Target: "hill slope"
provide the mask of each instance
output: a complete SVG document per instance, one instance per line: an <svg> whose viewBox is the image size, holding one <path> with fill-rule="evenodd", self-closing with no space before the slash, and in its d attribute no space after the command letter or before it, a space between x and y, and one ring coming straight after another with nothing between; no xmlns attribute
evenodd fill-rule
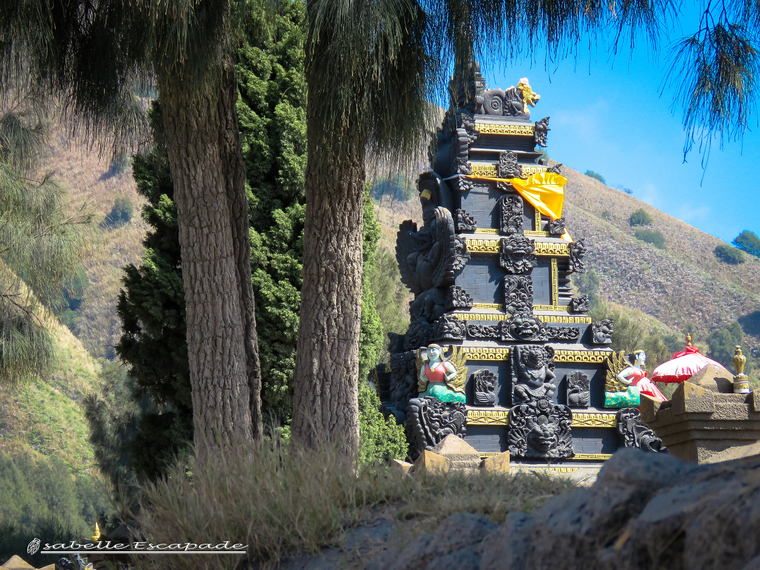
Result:
<svg viewBox="0 0 760 570"><path fill-rule="evenodd" d="M760 259L745 255L746 263L731 266L715 258L714 249L724 242L658 210L623 192L611 188L564 165L561 173L568 178L564 214L573 239L585 239L588 251L586 266L595 270L601 281L600 293L604 299L639 309L675 329L684 331L691 327L702 337L737 320L742 324L748 346L756 350L760 345L760 281L756 280L760 269ZM634 237L635 229L629 225L630 214L642 208L651 215L654 223L646 228L659 232L665 237L666 249L659 249Z"/></svg>

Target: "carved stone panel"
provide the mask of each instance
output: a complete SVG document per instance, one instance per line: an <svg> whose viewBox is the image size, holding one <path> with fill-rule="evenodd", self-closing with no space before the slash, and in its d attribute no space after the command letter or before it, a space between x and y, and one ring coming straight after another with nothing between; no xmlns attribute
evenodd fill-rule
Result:
<svg viewBox="0 0 760 570"><path fill-rule="evenodd" d="M586 248L583 240L579 240L570 244L569 245L569 272L585 273L586 270L584 260L586 253Z"/></svg>
<svg viewBox="0 0 760 570"><path fill-rule="evenodd" d="M411 399L408 405L405 425L408 438L411 442L410 453L415 459L423 450L431 450L449 434L453 434L463 438L466 434L466 405L461 403L445 403L435 398L429 397Z"/></svg>
<svg viewBox="0 0 760 570"><path fill-rule="evenodd" d="M570 301L570 311L578 313L587 313L590 309L590 301L588 295L584 294L580 294L572 297Z"/></svg>
<svg viewBox="0 0 760 570"><path fill-rule="evenodd" d="M451 311L459 309L469 309L473 307L473 300L467 292L462 287L454 285L448 289L446 300L446 311Z"/></svg>
<svg viewBox="0 0 760 570"><path fill-rule="evenodd" d="M497 378L490 370L482 369L475 372L471 375L470 380L474 387L474 405L486 407L491 407L495 405L497 398Z"/></svg>
<svg viewBox="0 0 760 570"><path fill-rule="evenodd" d="M559 236L564 235L566 228L566 223L564 218L559 218L555 220L550 219L548 223L548 233L552 235Z"/></svg>
<svg viewBox="0 0 760 570"><path fill-rule="evenodd" d="M591 323L591 332L592 336L591 340L593 344L602 345L608 345L612 344L613 324L614 324L612 319L604 319L600 321Z"/></svg>
<svg viewBox="0 0 760 570"><path fill-rule="evenodd" d="M548 169L548 172L557 174L561 174L561 169L563 165L564 164L558 163Z"/></svg>
<svg viewBox="0 0 760 570"><path fill-rule="evenodd" d="M455 219L456 231L459 233L473 233L476 229L476 224L472 216L463 209L460 208L455 211Z"/></svg>
<svg viewBox="0 0 760 570"><path fill-rule="evenodd" d="M508 236L521 234L523 229L523 200L519 195L509 194L504 196L499 200L501 212L500 228L499 229L500 233Z"/></svg>
<svg viewBox="0 0 760 570"><path fill-rule="evenodd" d="M511 341L524 342L535 342L548 341L548 337L546 331L546 325L539 319L533 316L532 313L519 314L513 315L510 319L499 322L501 326L500 330L501 340L507 342Z"/></svg>
<svg viewBox="0 0 760 570"><path fill-rule="evenodd" d="M498 174L498 178L508 179L515 178L522 178L522 168L519 164L517 154L511 151L504 151L499 155Z"/></svg>
<svg viewBox="0 0 760 570"><path fill-rule="evenodd" d="M512 315L520 313L530 313L533 309L533 294L532 281L529 275L508 275L503 278L504 294L505 312Z"/></svg>
<svg viewBox="0 0 760 570"><path fill-rule="evenodd" d="M468 337L476 339L492 340L500 338L500 332L501 324L483 324L477 325L468 323L467 330Z"/></svg>
<svg viewBox="0 0 760 570"><path fill-rule="evenodd" d="M580 328L578 327L546 326L546 334L549 341L554 341L576 342L580 337Z"/></svg>
<svg viewBox="0 0 760 570"><path fill-rule="evenodd" d="M467 333L467 327L466 322L459 319L452 315L444 314L434 324L433 333L431 338L434 340L465 340Z"/></svg>
<svg viewBox="0 0 760 570"><path fill-rule="evenodd" d="M520 274L529 272L537 263L534 241L522 235L514 235L507 238L501 238L500 251L500 264L507 272L515 274Z"/></svg>
<svg viewBox="0 0 760 570"><path fill-rule="evenodd" d="M452 268L454 272L458 271L464 268L467 263L471 258L471 254L467 248L466 241L463 237L456 235L454 238L454 257L452 265Z"/></svg>
<svg viewBox="0 0 760 570"><path fill-rule="evenodd" d="M535 139L536 145L543 147L547 147L547 135L549 130L551 130L548 125L549 125L549 117L546 117L535 123L534 131L535 135Z"/></svg>
<svg viewBox="0 0 760 570"><path fill-rule="evenodd" d="M431 338L433 331L433 325L421 320L412 320L406 333L404 336L404 345L403 347L405 351L417 349L422 346L426 346L432 342Z"/></svg>
<svg viewBox="0 0 760 570"><path fill-rule="evenodd" d="M569 406L573 408L585 408L589 406L590 400L590 380L588 376L580 371L575 371L566 375L567 391L567 401Z"/></svg>
<svg viewBox="0 0 760 570"><path fill-rule="evenodd" d="M652 429L642 423L640 411L636 408L625 408L619 410L616 415L618 433L623 437L625 447L634 447L644 451L655 452L666 452L666 448L661 440Z"/></svg>
<svg viewBox="0 0 760 570"><path fill-rule="evenodd" d="M550 346L534 345L516 346L511 349L512 377L512 404L517 405L543 400L552 403L556 398L556 388L553 358L555 352Z"/></svg>
<svg viewBox="0 0 760 570"><path fill-rule="evenodd" d="M472 175L473 171L468 159L469 158L463 157L456 157L456 174L468 175Z"/></svg>
<svg viewBox="0 0 760 570"><path fill-rule="evenodd" d="M414 351L409 351L401 353L392 354L390 358L391 369L390 388L390 400L393 406L400 411L405 412L409 400L417 396L417 380L416 355Z"/></svg>
<svg viewBox="0 0 760 570"><path fill-rule="evenodd" d="M572 412L568 406L550 403L544 399L513 407L509 414L508 437L508 450L513 457L527 459L558 459L569 458L573 456L571 427L572 419Z"/></svg>

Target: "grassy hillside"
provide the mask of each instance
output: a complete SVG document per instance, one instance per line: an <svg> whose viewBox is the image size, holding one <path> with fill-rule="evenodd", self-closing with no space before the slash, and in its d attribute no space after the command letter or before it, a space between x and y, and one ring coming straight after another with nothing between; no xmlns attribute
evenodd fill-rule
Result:
<svg viewBox="0 0 760 570"><path fill-rule="evenodd" d="M748 346L755 349L760 348L760 282L756 277L760 271L760 259L745 255L746 263L732 266L718 260L713 250L724 242L658 210L621 191L613 189L564 165L561 172L568 178L564 213L573 239L585 239L588 250L587 267L594 269L601 281L600 291L603 298L643 311L674 329L684 331L690 327L702 337L737 320L742 324ZM661 233L665 238L665 249L659 249L634 237L635 228L630 226L629 219L633 212L643 208L654 220L647 228Z"/></svg>

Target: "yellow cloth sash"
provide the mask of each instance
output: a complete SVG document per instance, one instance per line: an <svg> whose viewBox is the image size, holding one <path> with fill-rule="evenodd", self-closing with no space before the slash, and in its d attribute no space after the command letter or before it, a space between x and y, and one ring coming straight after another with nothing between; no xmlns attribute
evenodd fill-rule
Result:
<svg viewBox="0 0 760 570"><path fill-rule="evenodd" d="M567 182L567 178L555 173L547 172L543 172L530 175L526 180L519 178L508 179L480 177L472 175L466 177L468 178L510 183L516 191L539 211L553 220L559 219L562 215L564 196L564 186ZM562 237L567 241L573 242L566 230Z"/></svg>

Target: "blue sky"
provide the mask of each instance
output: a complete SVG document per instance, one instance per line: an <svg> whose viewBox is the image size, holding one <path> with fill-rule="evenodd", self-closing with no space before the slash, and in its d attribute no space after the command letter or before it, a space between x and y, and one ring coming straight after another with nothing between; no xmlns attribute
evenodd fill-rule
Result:
<svg viewBox="0 0 760 570"><path fill-rule="evenodd" d="M682 108L673 106L673 89L666 87L661 95L663 83L669 70L667 43L656 57L643 48L631 54L627 51L612 60L602 49L596 55L581 51L576 59L565 59L547 69L540 53L535 64L525 61L508 65L481 64L488 88L507 88L516 84L521 77L528 77L533 90L541 95L541 99L531 113L532 121L551 116L547 151L552 158L582 172L592 170L604 176L609 186L631 188L635 197L672 216L730 243L743 230L748 229L760 235L760 189L757 181L760 168L760 125L756 114L752 116L749 129L740 142L724 142L722 151L717 140L713 142L706 169L702 165L703 155L695 148L684 158L685 133L682 128ZM685 31L678 31L670 36L674 39L686 35Z"/></svg>

